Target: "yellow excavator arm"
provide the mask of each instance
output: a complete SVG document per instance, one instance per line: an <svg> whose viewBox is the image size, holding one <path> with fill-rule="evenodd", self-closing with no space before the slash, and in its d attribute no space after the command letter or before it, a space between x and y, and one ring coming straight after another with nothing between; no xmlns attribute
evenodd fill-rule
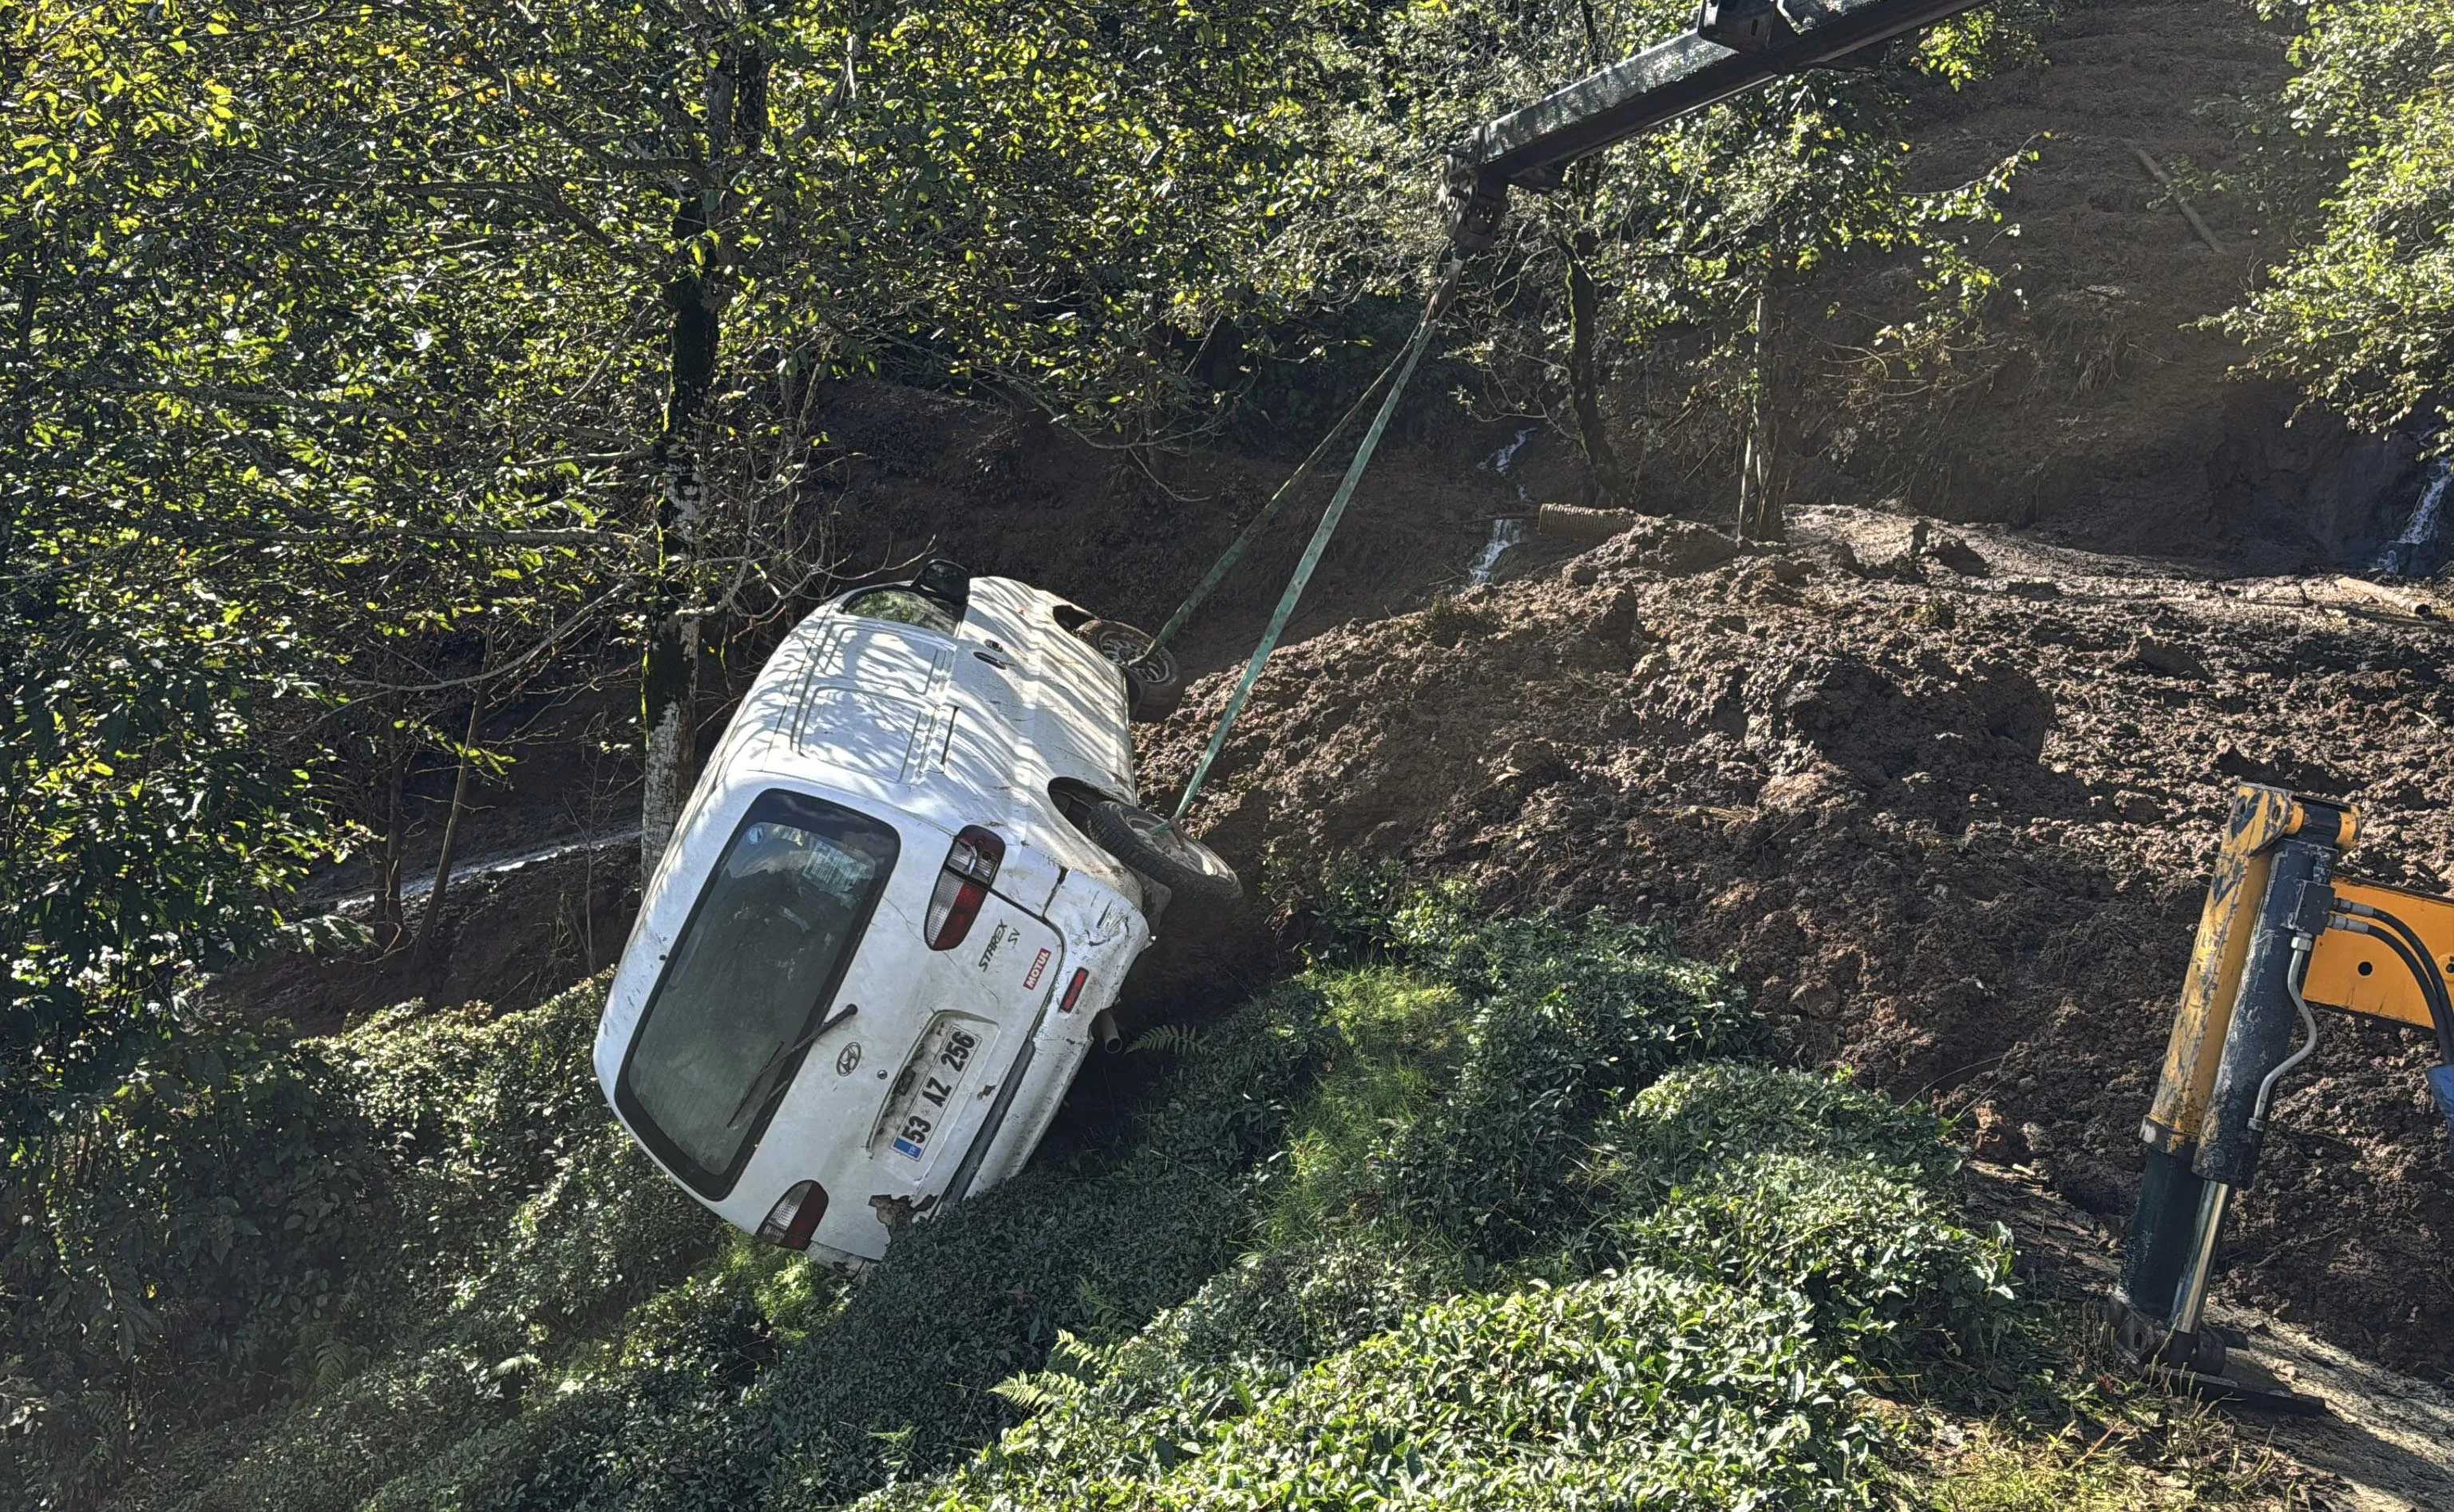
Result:
<svg viewBox="0 0 2454 1512"><path fill-rule="evenodd" d="M2310 1003L2432 1030L2431 1010L2413 976L2379 935L2330 929L2316 940L2302 991ZM2421 938L2441 976L2454 977L2454 898L2439 897L2378 884L2338 880L2333 886L2338 898L2401 917Z"/></svg>
<svg viewBox="0 0 2454 1512"><path fill-rule="evenodd" d="M2315 1050L2319 1030L2312 1008L2328 1007L2432 1031L2440 1051L2427 1084L2441 1113L2454 1129L2454 899L2335 877L2334 865L2358 836L2358 815L2348 806L2255 784L2239 789L2218 854L2158 1087L2141 1129L2147 1160L2120 1280L2105 1308L2111 1340L2123 1354L2211 1391L2294 1407L2308 1402L2271 1383L2255 1382L2202 1319L2217 1235L2231 1193L2251 1186L2277 1083Z"/></svg>

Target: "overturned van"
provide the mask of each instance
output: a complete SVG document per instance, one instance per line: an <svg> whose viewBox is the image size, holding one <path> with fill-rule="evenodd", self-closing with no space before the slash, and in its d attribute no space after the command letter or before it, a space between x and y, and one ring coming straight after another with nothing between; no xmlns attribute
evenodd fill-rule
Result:
<svg viewBox="0 0 2454 1512"><path fill-rule="evenodd" d="M933 563L915 581L855 589L798 625L763 669L712 756L646 889L600 1023L593 1058L599 1079L624 1126L676 1182L725 1220L772 1241L844 1262L876 1260L899 1227L1006 1178L1030 1157L1086 1055L1094 1031L1163 910L1218 907L1240 892L1225 863L1139 808L1131 770L1130 712L1168 697L1164 677L1136 685L1110 658L1136 637L1037 588Z"/></svg>

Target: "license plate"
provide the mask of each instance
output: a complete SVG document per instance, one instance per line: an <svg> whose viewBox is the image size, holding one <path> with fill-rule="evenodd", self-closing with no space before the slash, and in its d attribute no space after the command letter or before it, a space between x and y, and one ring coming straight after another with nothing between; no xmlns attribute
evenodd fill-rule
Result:
<svg viewBox="0 0 2454 1512"><path fill-rule="evenodd" d="M994 1034L984 1021L941 1014L924 1034L916 1052L898 1076L877 1130L891 1151L916 1163L948 1136L980 1066L986 1058Z"/></svg>

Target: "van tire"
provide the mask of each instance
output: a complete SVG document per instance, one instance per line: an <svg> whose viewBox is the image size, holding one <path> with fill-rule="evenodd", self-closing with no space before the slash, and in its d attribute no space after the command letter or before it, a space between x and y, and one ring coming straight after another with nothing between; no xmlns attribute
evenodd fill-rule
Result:
<svg viewBox="0 0 2454 1512"><path fill-rule="evenodd" d="M1141 660L1151 644L1151 635L1124 622L1093 618L1072 632L1122 672L1128 684L1128 716L1136 722L1161 721L1178 706L1185 689L1181 671L1172 654L1164 648Z"/></svg>
<svg viewBox="0 0 2454 1512"><path fill-rule="evenodd" d="M1202 913L1224 909L1242 897L1241 883L1233 869L1208 846L1173 829L1157 814L1112 799L1100 799L1086 807L1080 825L1095 842L1136 875L1169 891L1171 901Z"/></svg>

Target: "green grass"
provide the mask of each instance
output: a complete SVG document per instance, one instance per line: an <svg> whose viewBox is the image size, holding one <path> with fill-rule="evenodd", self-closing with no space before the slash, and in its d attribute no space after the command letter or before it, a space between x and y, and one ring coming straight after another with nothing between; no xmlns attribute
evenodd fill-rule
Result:
<svg viewBox="0 0 2454 1512"><path fill-rule="evenodd" d="M1450 1080L1467 1006L1456 988L1385 966L1321 975L1321 1003L1331 1046L1295 1121L1261 1228L1263 1241L1270 1248L1290 1248L1379 1199L1370 1174L1375 1155L1394 1135L1413 1126Z"/></svg>
<svg viewBox="0 0 2454 1512"><path fill-rule="evenodd" d="M1597 919L1486 919L1447 892L1377 907L1358 892L1334 911L1330 957L1207 1030L1158 1037L1167 1062L1102 1137L909 1232L858 1285L724 1231L658 1178L605 1114L587 1070L593 988L503 1018L392 1017L335 1040L263 1049L237 1075L259 1094L161 1093L131 1124L152 1131L125 1171L182 1190L184 1160L246 1174L229 1260L180 1270L170 1227L133 1259L164 1318L137 1394L63 1347L39 1358L43 1431L13 1439L12 1507L585 1509L1342 1506L1853 1507L1881 1494L1942 1507L2083 1506L2106 1468L2053 1450L2069 1382L1997 1390L2006 1359L2036 1359L2037 1316L2009 1298L2007 1239L1959 1217L1957 1159L1935 1120L1845 1081L1748 1060L1759 1028L1731 981L1650 932ZM1913 1424L1995 1390L2002 1457L1941 1451ZM73 1238L124 1212L58 1184L47 1232ZM268 1221L305 1193L352 1236L337 1243ZM80 1456L63 1430L78 1415L117 1414L110 1454ZM38 1316L8 1293L12 1339ZM214 1341L252 1341L244 1369Z"/></svg>

